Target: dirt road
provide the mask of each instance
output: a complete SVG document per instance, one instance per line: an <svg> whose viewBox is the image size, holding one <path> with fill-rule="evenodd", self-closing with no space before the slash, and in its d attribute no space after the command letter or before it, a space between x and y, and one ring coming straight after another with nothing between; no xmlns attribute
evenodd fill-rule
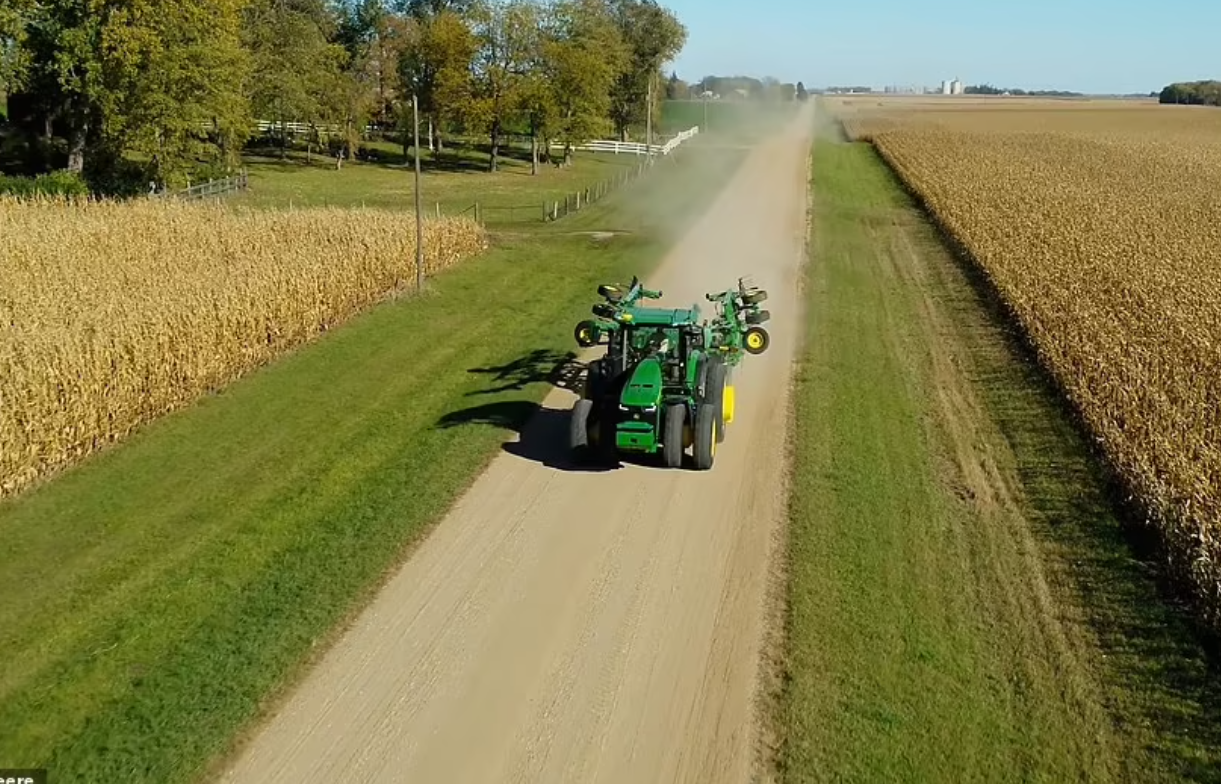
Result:
<svg viewBox="0 0 1221 784"><path fill-rule="evenodd" d="M772 537L782 509L781 481L790 358L798 320L796 288L804 230L809 118L808 113L783 134L759 146L706 216L646 283L664 290L666 305L685 306L747 274L770 292L772 348L761 357L748 357L737 375L737 415L709 473L630 466L607 472L579 472L564 468L565 419L575 396L558 388L545 402L542 414L491 466L236 761L224 780L262 784L277 782L748 782L754 757L754 704Z"/></svg>

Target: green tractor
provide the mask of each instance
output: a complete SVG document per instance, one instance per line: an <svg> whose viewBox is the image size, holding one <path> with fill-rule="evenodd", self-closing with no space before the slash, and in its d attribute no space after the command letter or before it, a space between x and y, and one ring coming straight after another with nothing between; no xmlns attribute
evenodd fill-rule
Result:
<svg viewBox="0 0 1221 784"><path fill-rule="evenodd" d="M674 309L639 306L640 300L661 298L663 292L646 289L636 277L628 286L604 284L597 290L604 300L591 308L596 318L578 322L573 334L580 347L608 346L605 355L589 363L581 397L573 407L570 423L570 447L580 456L594 456L598 461L617 465L621 453L654 454L660 451L667 467L680 467L689 449L696 469L707 470L713 466L717 445L724 440L726 426L733 422L735 399L732 373L746 354L762 354L770 344L769 333L761 326L771 315L759 307L768 293L739 280L737 288L705 296L716 308L716 317L702 322L700 308Z"/></svg>

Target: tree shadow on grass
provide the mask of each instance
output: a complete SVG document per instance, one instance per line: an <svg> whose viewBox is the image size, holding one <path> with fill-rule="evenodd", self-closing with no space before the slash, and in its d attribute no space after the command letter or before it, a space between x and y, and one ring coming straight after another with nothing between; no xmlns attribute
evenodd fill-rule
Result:
<svg viewBox="0 0 1221 784"><path fill-rule="evenodd" d="M279 147L248 146L243 152L248 164L264 170L286 171L319 170L335 170L335 157L326 150L315 150L308 161L304 149L291 148L286 157L282 157ZM490 145L485 143L471 145L461 144L450 147L438 154L426 153L421 156L420 165L421 173L490 173L488 169ZM414 158L409 154L377 148L369 148L355 161L344 161L345 165L369 166L393 170L414 169ZM530 176L530 170L516 164L530 164L530 151L517 148L502 148L498 155L502 164L510 164L496 173Z"/></svg>

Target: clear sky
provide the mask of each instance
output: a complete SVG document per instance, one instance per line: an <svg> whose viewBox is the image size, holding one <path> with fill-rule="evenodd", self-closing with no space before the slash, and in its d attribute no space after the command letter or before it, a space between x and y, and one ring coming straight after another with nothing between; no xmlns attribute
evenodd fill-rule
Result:
<svg viewBox="0 0 1221 784"><path fill-rule="evenodd" d="M1126 0L1032 0L1009 2L953 0L840 0L834 3L811 0L658 0L688 27L688 44L672 65L682 79L692 83L707 75L773 76L783 82L803 81L808 88L831 86L939 85L941 80L959 78L963 83L1027 89L1059 89L1090 93L1148 93L1175 81L1221 78L1221 3L1217 0L1160 0L1151 3Z"/></svg>

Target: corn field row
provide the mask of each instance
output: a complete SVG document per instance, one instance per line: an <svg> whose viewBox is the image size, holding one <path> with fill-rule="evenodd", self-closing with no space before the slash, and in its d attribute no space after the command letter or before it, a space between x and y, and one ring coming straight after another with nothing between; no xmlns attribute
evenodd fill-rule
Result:
<svg viewBox="0 0 1221 784"><path fill-rule="evenodd" d="M850 137L869 139L894 170L919 195L935 219L963 245L1012 310L1044 363L1165 537L1172 559L1200 598L1207 618L1221 626L1221 221L1221 149L1213 142L1221 133L1221 117L1166 113L1158 120L1137 109L1126 124L1122 112L1066 112L1022 121L1019 113L986 111L848 119L844 126Z"/></svg>
<svg viewBox="0 0 1221 784"><path fill-rule="evenodd" d="M0 200L0 497L10 495L125 436L144 423L183 406L335 326L371 304L415 284L415 228L413 215L371 210L305 209L282 211L238 211L217 205L134 201L129 203ZM431 275L487 247L483 232L473 220L446 217L424 223L425 275Z"/></svg>

